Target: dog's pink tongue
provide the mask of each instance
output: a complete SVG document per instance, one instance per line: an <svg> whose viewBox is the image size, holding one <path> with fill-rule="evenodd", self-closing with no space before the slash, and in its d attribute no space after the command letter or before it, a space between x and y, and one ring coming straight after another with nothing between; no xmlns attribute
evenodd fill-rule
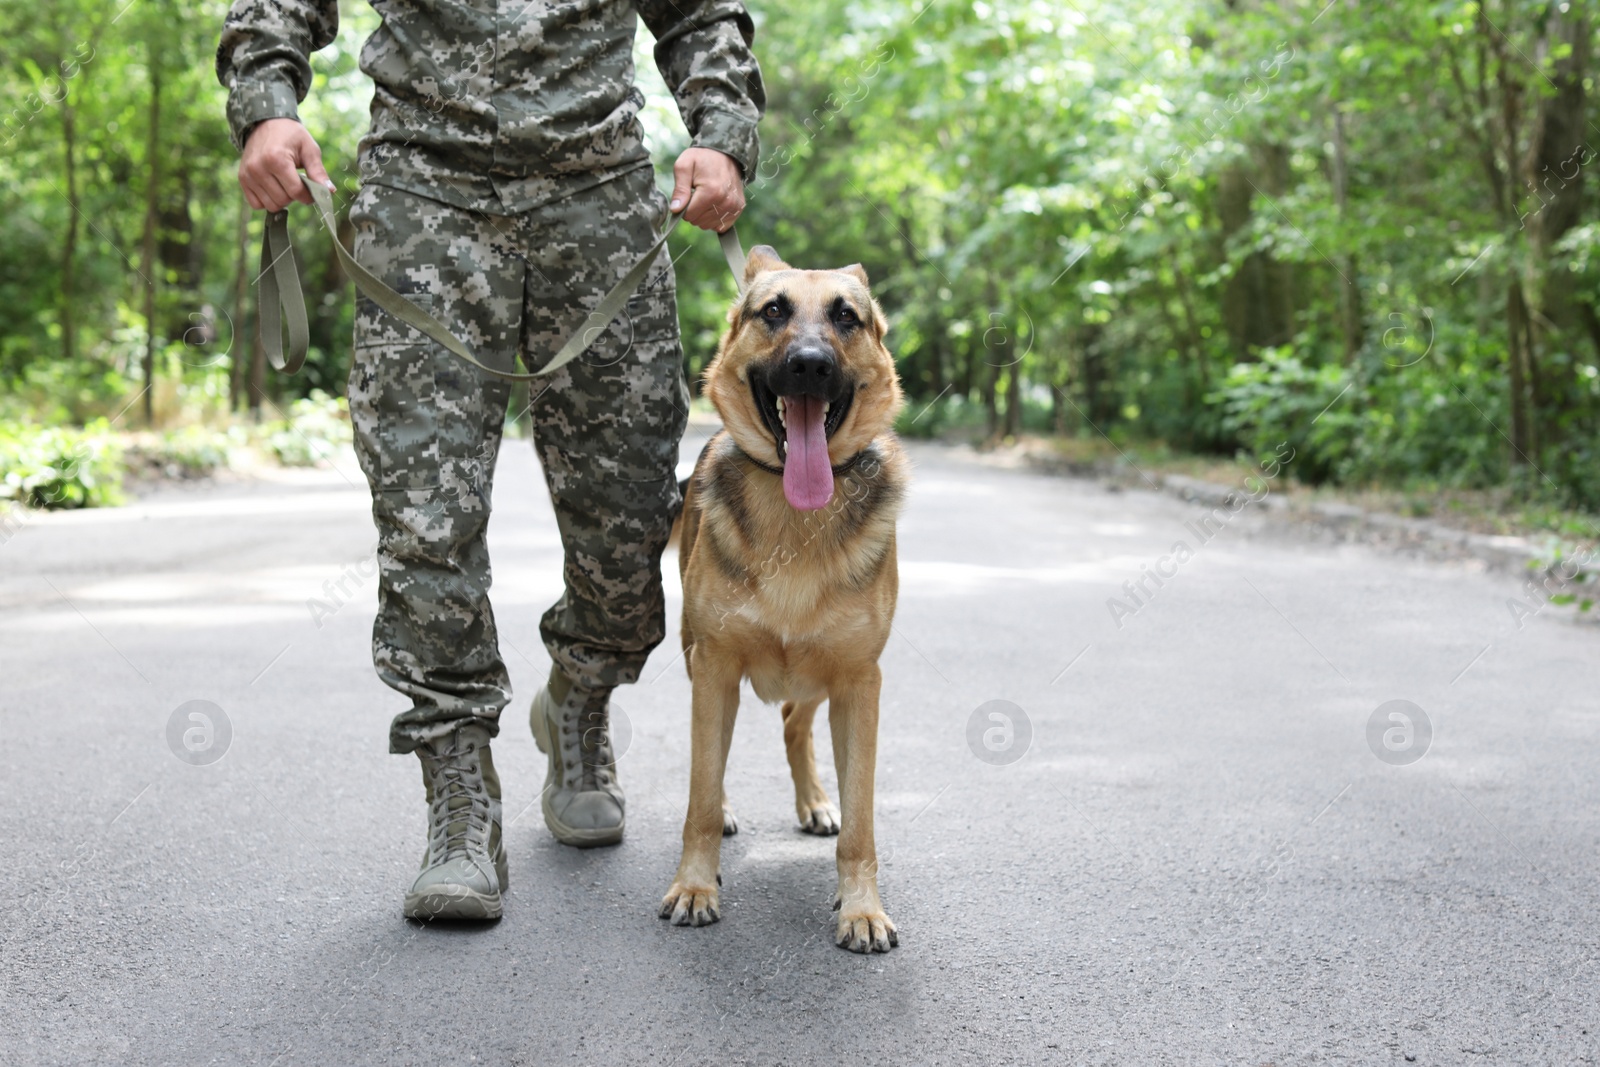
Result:
<svg viewBox="0 0 1600 1067"><path fill-rule="evenodd" d="M816 510L825 506L832 497L833 479L824 426L824 403L819 397L785 397L787 449L783 475L783 485L786 498L793 507L802 510Z"/></svg>

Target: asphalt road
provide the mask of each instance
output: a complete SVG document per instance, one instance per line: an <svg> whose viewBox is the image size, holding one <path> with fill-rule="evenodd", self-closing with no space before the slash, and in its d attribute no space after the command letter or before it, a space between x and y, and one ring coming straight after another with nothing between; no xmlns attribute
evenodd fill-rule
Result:
<svg viewBox="0 0 1600 1067"><path fill-rule="evenodd" d="M559 590L558 538L530 449L510 441L501 458L492 531L495 602L519 699L495 748L505 785L512 886L503 921L481 929L408 925L399 908L423 844L424 809L416 761L386 753L386 724L402 702L375 679L367 653L374 597L367 495L354 466L233 486L169 489L129 508L37 517L0 545L0 719L6 740L0 890L10 909L0 941L0 1062L8 1064L1053 1064L1592 1063L1600 1050L1596 921L1600 798L1600 631L1552 607L1516 624L1514 578L1308 541L1243 512L1203 545L1190 526L1199 505L983 465L957 451L913 445L917 479L901 529L901 607L886 656L877 814L885 899L902 941L889 956L857 957L831 945L832 840L803 836L795 823L777 713L747 694L728 773L742 832L724 847L723 922L701 930L673 928L654 914L674 870L688 781L688 692L673 628L640 684L618 695L632 732L619 769L629 797L629 838L617 849L576 852L550 840L536 805L543 764L524 725L525 703L547 671L536 619ZM1176 576L1116 619L1106 601L1156 566ZM216 705L210 738L181 712L190 700ZM1182 539L1193 558L1162 561Z"/></svg>

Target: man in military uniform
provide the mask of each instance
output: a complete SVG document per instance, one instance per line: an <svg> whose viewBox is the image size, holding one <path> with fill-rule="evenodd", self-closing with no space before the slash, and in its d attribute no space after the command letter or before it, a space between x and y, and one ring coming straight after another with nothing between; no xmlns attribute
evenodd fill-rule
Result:
<svg viewBox="0 0 1600 1067"><path fill-rule="evenodd" d="M650 245L666 215L636 118L644 99L633 83L632 46L639 17L656 38L654 56L694 139L675 165L671 208L702 229L726 230L744 207L742 179L757 166L757 124L765 102L749 16L739 0L440 0L373 0L384 21L362 49L360 66L375 82L371 129L358 150L362 187L350 210L358 261L438 319L489 365L510 371L517 353L536 370ZM428 850L404 904L408 917L495 918L508 880L500 830L500 788L488 746L511 694L488 596L490 568L485 539L495 462L510 386L460 360L364 299L358 308L348 396L357 451L370 484L379 539L380 590L372 649L379 676L413 703L392 722L390 750L420 756L430 815ZM665 630L659 560L680 500L674 472L687 409L671 262L665 250L626 310L579 358L531 386L534 434L565 549L565 593L540 621L553 670L530 710L533 732L549 763L541 807L557 839L580 847L620 842L626 810L609 743L607 710L613 688L633 681ZM295 170L327 183L318 147L296 116L312 80L309 55L334 40L337 0L234 0L217 53L244 193L252 207L273 211L310 199Z"/></svg>

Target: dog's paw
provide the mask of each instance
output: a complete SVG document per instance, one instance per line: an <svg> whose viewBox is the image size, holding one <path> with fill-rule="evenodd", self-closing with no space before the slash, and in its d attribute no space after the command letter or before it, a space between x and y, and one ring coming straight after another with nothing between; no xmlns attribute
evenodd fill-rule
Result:
<svg viewBox="0 0 1600 1067"><path fill-rule="evenodd" d="M675 882L663 899L658 912L660 918L669 919L676 926L702 926L717 922L720 918L718 889L714 887L697 887Z"/></svg>
<svg viewBox="0 0 1600 1067"><path fill-rule="evenodd" d="M837 919L835 941L838 946L859 953L888 952L890 948L898 945L898 935L894 924L882 910L841 912Z"/></svg>
<svg viewBox="0 0 1600 1067"><path fill-rule="evenodd" d="M800 807L799 818L802 830L807 833L823 836L837 835L840 831L840 813L834 805L826 800L808 802Z"/></svg>
<svg viewBox="0 0 1600 1067"><path fill-rule="evenodd" d="M738 822L733 812L724 806L722 813L723 819L723 826L722 833L723 837L732 836L738 833Z"/></svg>

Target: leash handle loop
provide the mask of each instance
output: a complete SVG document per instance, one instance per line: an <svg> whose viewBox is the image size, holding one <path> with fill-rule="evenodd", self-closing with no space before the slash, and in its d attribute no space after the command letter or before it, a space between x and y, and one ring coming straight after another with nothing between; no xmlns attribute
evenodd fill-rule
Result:
<svg viewBox="0 0 1600 1067"><path fill-rule="evenodd" d="M288 236L286 209L268 215L263 234L260 261L259 288L259 306L261 337L265 353L274 369L291 374L297 373L303 365L309 343L309 327L294 254ZM287 321L290 353L286 360L283 349L282 328Z"/></svg>

